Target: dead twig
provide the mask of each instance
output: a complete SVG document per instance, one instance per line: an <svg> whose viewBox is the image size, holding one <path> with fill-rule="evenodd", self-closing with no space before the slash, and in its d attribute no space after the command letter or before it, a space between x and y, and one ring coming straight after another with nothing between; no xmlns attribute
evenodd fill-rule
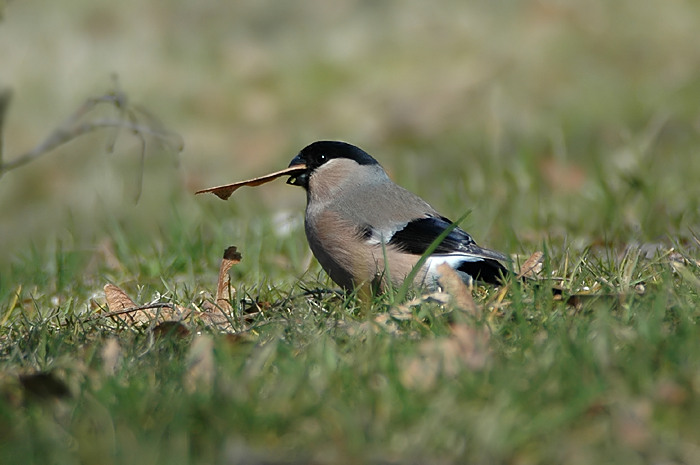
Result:
<svg viewBox="0 0 700 465"><path fill-rule="evenodd" d="M0 166L0 176L6 172L24 165L46 154L52 150L82 135L104 128L121 128L128 129L140 135L148 135L163 138L164 134L154 131L147 126L132 123L124 121L105 119L87 123L83 123L69 128L58 128L38 145L29 151ZM141 153L143 154L146 146L142 146Z"/></svg>
<svg viewBox="0 0 700 465"><path fill-rule="evenodd" d="M144 305L127 308L120 310L104 313L94 316L93 319L100 319L109 318L113 317L150 309L155 309L168 308L175 312L181 311L176 304L170 303L165 303L153 303Z"/></svg>
<svg viewBox="0 0 700 465"><path fill-rule="evenodd" d="M82 105L40 143L33 148L9 161L4 161L2 149L3 124L11 94L9 90L0 91L0 178L5 173L34 161L55 149L83 135L103 129L115 129L114 134L110 137L106 149L108 153L113 151L120 130L127 130L140 141L140 159L141 169L139 174L137 200L140 196L143 179L143 168L148 138L152 138L156 141L172 150L182 151L183 143L179 135L166 129L155 117L142 107L130 103L126 94L120 90L115 77L113 89L100 96L88 98ZM114 109L117 114L115 118L102 118L85 121L95 109L106 105Z"/></svg>

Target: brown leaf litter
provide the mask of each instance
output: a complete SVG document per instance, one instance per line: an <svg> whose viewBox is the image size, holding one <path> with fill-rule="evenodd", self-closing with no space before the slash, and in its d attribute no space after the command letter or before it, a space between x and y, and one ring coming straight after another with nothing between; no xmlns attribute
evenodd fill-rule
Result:
<svg viewBox="0 0 700 465"><path fill-rule="evenodd" d="M113 318L129 325L152 325L154 335L159 337L170 335L185 337L190 335L190 331L185 323L194 318L209 326L215 327L222 331L232 331L230 316L233 310L230 302L236 297L236 290L231 285L229 273L230 269L241 261L242 257L235 246L226 248L221 262L218 279L216 296L214 302L205 302L200 309L194 310L171 303L160 302L143 305L139 305L121 288L113 284L104 285L105 296L109 312L101 315L101 317Z"/></svg>
<svg viewBox="0 0 700 465"><path fill-rule="evenodd" d="M192 310L170 303L155 303L139 306L130 298L126 292L117 286L112 284L108 284L104 286L105 297L110 312L103 316L115 318L129 324L148 324L160 321L178 321L183 320L189 316Z"/></svg>

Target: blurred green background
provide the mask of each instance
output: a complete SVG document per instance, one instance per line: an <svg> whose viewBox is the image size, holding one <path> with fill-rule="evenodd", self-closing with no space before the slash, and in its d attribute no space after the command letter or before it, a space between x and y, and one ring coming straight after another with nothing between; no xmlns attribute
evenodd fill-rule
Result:
<svg viewBox="0 0 700 465"><path fill-rule="evenodd" d="M180 155L149 146L144 172L144 191L138 204L139 141L125 132L119 135L114 153L106 154L110 131L85 136L0 179L0 262L3 270L30 247L57 247L90 251L118 225L145 243L158 241L173 220L232 230L230 243L245 247L245 239L235 235L258 216L286 215L301 219L305 196L282 183L239 192L231 202L191 195L198 188L235 181L283 168L300 148L316 139L342 139L361 146L377 158L398 182L421 195L450 218L471 210L466 226L481 243L510 253L529 252L543 239L584 246L604 240L622 244L682 237L699 224L700 159L697 155L700 136L700 3L691 1L541 1L495 2L348 1L322 2L125 0L121 2L73 0L69 2L8 2L0 26L0 84L15 93L5 126L6 161L36 145L87 98L109 90L113 72L131 101L146 107L185 142ZM304 254L303 232L295 222L294 247Z"/></svg>

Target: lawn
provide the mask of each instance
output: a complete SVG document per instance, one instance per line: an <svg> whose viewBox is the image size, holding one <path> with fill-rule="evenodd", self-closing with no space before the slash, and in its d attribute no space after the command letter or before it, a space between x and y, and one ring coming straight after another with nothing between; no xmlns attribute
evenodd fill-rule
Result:
<svg viewBox="0 0 700 465"><path fill-rule="evenodd" d="M8 163L35 147L91 97L119 95L118 105L101 103L79 122L136 122L137 127L108 128L84 134L22 166L0 173L0 463L463 464L700 463L700 50L696 45L700 6L693 1L493 2L266 2L92 2L0 2L0 86L14 91L2 125L2 161ZM395 292L367 299L340 293L311 256L303 232L304 191L281 182L238 191L226 202L193 191L282 169L303 146L316 139L340 139L359 145L382 163L395 181L423 197L449 218L467 215L462 225L482 245L509 254L516 269L538 250L544 253L539 285L511 283L499 288L476 286L459 300L455 292L430 295L413 288L404 301ZM217 301L217 282L224 249L235 245L243 258L231 267L225 301ZM159 304L159 308L111 315L118 307L105 296L105 285L118 286L136 305ZM560 286L571 299L554 299L549 286Z"/></svg>

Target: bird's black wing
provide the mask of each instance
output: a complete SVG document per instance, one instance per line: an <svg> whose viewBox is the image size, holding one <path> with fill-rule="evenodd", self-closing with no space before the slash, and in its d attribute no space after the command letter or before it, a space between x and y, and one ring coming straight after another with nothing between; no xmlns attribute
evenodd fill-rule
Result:
<svg viewBox="0 0 700 465"><path fill-rule="evenodd" d="M422 255L428 248L447 228L451 226L452 222L446 218L442 217L431 217L418 218L409 222L401 229L395 232L388 243L408 253ZM472 247L477 245L470 235L458 227L452 230L435 249L434 254L447 254L459 252L469 252Z"/></svg>
<svg viewBox="0 0 700 465"><path fill-rule="evenodd" d="M491 250L479 247L468 233L458 227L453 229L437 247L431 255L451 257L453 262L451 266L461 273L473 279L497 285L502 282L502 278L508 274L507 268L501 263L510 260L505 255ZM429 247L446 229L452 225L451 221L443 217L426 217L411 221L401 229L395 232L388 243L407 253L421 255L426 252Z"/></svg>

